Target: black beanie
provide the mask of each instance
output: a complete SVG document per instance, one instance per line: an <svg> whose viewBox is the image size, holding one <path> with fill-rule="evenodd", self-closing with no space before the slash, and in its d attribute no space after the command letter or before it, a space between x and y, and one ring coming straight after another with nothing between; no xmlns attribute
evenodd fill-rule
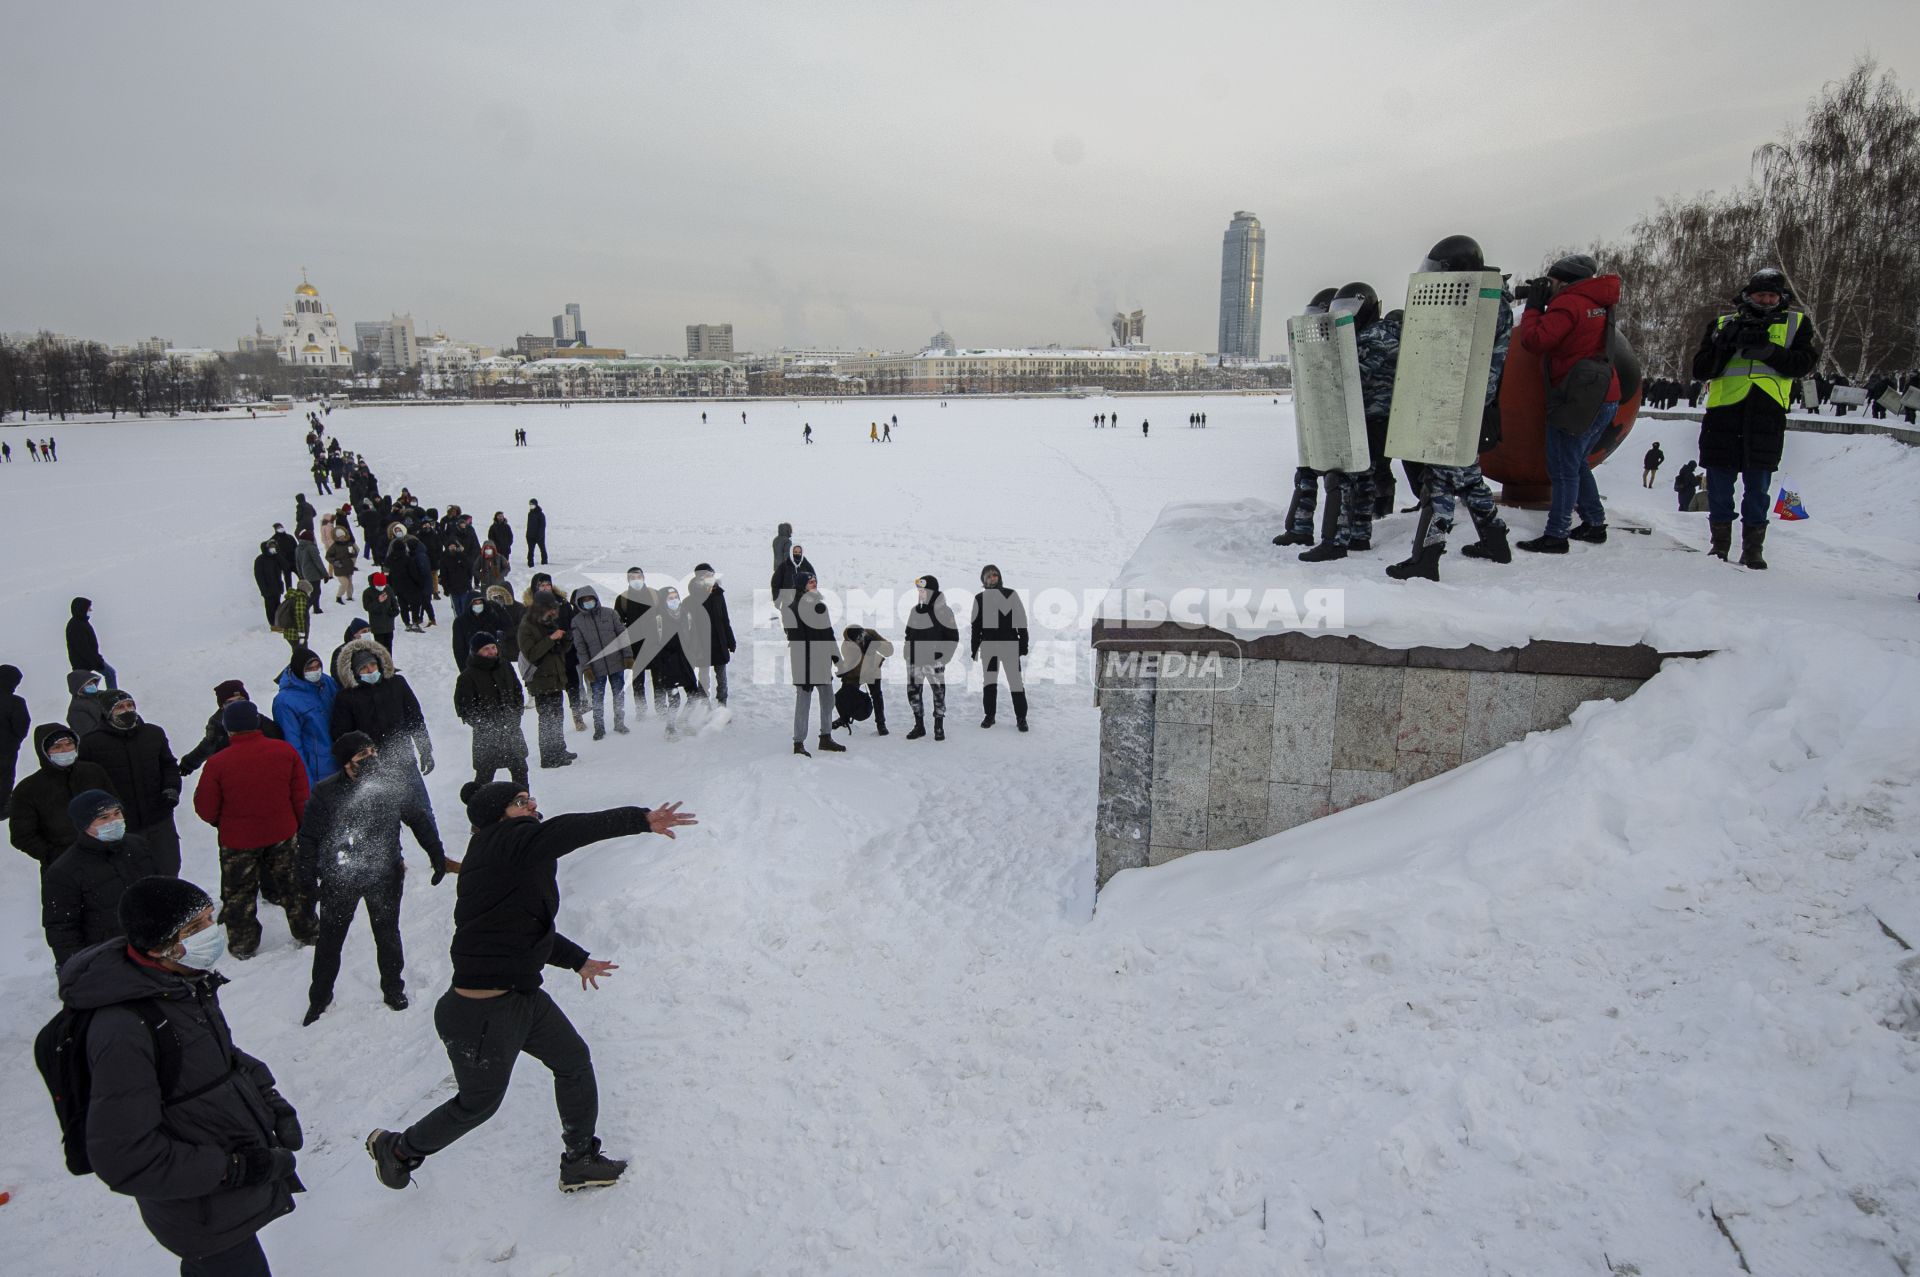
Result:
<svg viewBox="0 0 1920 1277"><path fill-rule="evenodd" d="M239 679L227 679L216 685L214 692L217 705L224 705L228 699L237 695L243 697L247 696L244 684Z"/></svg>
<svg viewBox="0 0 1920 1277"><path fill-rule="evenodd" d="M74 796L67 806L68 817L77 832L84 832L105 810L122 807L120 800L110 793L99 789L88 789Z"/></svg>
<svg viewBox="0 0 1920 1277"><path fill-rule="evenodd" d="M171 941L189 920L215 903L202 889L184 879L162 876L148 876L125 887L118 904L118 920L128 942L137 951L146 952L160 949Z"/></svg>
<svg viewBox="0 0 1920 1277"><path fill-rule="evenodd" d="M221 712L221 722L224 729L230 733L260 731L260 717L257 707L247 700L239 700L226 705Z"/></svg>
<svg viewBox="0 0 1920 1277"><path fill-rule="evenodd" d="M475 787L465 802L470 825L475 829L481 829L497 823L503 819L507 808L521 792L525 792L525 787L508 781L493 781Z"/></svg>
<svg viewBox="0 0 1920 1277"><path fill-rule="evenodd" d="M346 733L333 742L331 751L335 761L343 767L360 751L374 746L375 742L366 733L355 731Z"/></svg>
<svg viewBox="0 0 1920 1277"><path fill-rule="evenodd" d="M490 645L498 645L498 638L494 634L484 631L480 631L473 634L469 641L469 656L477 655L481 648Z"/></svg>
<svg viewBox="0 0 1920 1277"><path fill-rule="evenodd" d="M111 716L115 708L121 703L135 699L130 692L123 689L111 689L100 694L98 699L105 713Z"/></svg>
<svg viewBox="0 0 1920 1277"><path fill-rule="evenodd" d="M307 665L313 661L319 659L318 654L301 645L292 649L288 668L297 677L304 677Z"/></svg>

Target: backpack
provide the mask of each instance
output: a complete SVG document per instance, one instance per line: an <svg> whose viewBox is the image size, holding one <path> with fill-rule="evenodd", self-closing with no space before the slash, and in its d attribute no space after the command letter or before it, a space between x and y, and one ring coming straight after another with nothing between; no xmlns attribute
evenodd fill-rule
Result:
<svg viewBox="0 0 1920 1277"><path fill-rule="evenodd" d="M34 1043L34 1059L51 1096L61 1134L67 1167L73 1176L92 1174L93 1170L87 1151L87 1117L91 1094L91 1076L85 1041L96 1009L76 1010L65 1006L39 1031ZM153 1036L158 1077L163 1106L190 1096L168 1098L177 1087L181 1068L181 1054L177 1036L168 1026L167 1015L153 999L138 999L121 1004L136 1013Z"/></svg>

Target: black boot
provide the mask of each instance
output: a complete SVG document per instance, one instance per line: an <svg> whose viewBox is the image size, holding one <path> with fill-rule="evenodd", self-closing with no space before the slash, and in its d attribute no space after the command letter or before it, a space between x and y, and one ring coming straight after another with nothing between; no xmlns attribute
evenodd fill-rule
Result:
<svg viewBox="0 0 1920 1277"><path fill-rule="evenodd" d="M311 1002L302 1022L303 1027L311 1026L320 1018L330 1004L330 999L327 1001Z"/></svg>
<svg viewBox="0 0 1920 1277"><path fill-rule="evenodd" d="M1297 533L1288 531L1274 537L1272 543L1277 546L1312 545L1314 541L1313 535L1306 533Z"/></svg>
<svg viewBox="0 0 1920 1277"><path fill-rule="evenodd" d="M1767 530L1767 526L1763 524L1758 526L1742 526L1742 553L1739 562L1741 566L1756 570L1765 570L1768 566L1763 557L1763 548Z"/></svg>
<svg viewBox="0 0 1920 1277"><path fill-rule="evenodd" d="M943 741L945 738L944 727L944 720L942 716L936 716L933 735L936 741Z"/></svg>
<svg viewBox="0 0 1920 1277"><path fill-rule="evenodd" d="M1317 562L1344 559L1347 555L1347 548L1328 540L1296 556L1300 562Z"/></svg>
<svg viewBox="0 0 1920 1277"><path fill-rule="evenodd" d="M822 734L818 739L816 747L823 752L847 752L846 747L833 740L830 734Z"/></svg>
<svg viewBox="0 0 1920 1277"><path fill-rule="evenodd" d="M1544 534L1540 537L1530 540L1518 542L1517 548L1531 553L1564 554L1568 552L1568 538Z"/></svg>
<svg viewBox="0 0 1920 1277"><path fill-rule="evenodd" d="M398 1190L408 1186L412 1172L424 1162L424 1157L404 1153L400 1134L382 1129L374 1129L365 1140L365 1147L376 1165L376 1176L385 1187Z"/></svg>
<svg viewBox="0 0 1920 1277"><path fill-rule="evenodd" d="M1027 710L1028 706L1027 697L1023 690L1010 693L1011 701L1015 712L1017 730L1026 733L1029 729L1027 719Z"/></svg>
<svg viewBox="0 0 1920 1277"><path fill-rule="evenodd" d="M1724 561L1728 559L1731 541L1732 523L1710 523L1710 555Z"/></svg>
<svg viewBox="0 0 1920 1277"><path fill-rule="evenodd" d="M998 689L997 684L989 684L983 691L984 716L980 726L984 729L992 727L996 720Z"/></svg>
<svg viewBox="0 0 1920 1277"><path fill-rule="evenodd" d="M394 1010L399 1011L407 1010L409 1001L404 991L397 990L383 996L385 1005Z"/></svg>
<svg viewBox="0 0 1920 1277"><path fill-rule="evenodd" d="M798 756L811 757L810 752L806 750L803 744L796 740L793 744L793 753Z"/></svg>
<svg viewBox="0 0 1920 1277"><path fill-rule="evenodd" d="M600 1141L595 1137L586 1149L565 1153L560 1164L559 1189L564 1192L613 1185L629 1166L626 1161L606 1156L600 1150Z"/></svg>
<svg viewBox="0 0 1920 1277"><path fill-rule="evenodd" d="M1595 544L1604 544L1607 539L1607 527L1603 524L1593 524L1583 522L1569 533L1569 539Z"/></svg>
<svg viewBox="0 0 1920 1277"><path fill-rule="evenodd" d="M1405 580L1418 577L1434 581L1439 581L1438 564L1441 556L1445 551L1445 545L1437 543L1419 547L1408 560L1386 567L1386 574L1394 579Z"/></svg>
<svg viewBox="0 0 1920 1277"><path fill-rule="evenodd" d="M1509 544L1508 531L1505 526L1480 528L1480 540L1462 547L1463 556L1490 560L1497 563L1506 564L1512 562L1512 552Z"/></svg>
<svg viewBox="0 0 1920 1277"><path fill-rule="evenodd" d="M916 740L924 737L926 733L923 716L916 712L913 726L906 735L907 740Z"/></svg>

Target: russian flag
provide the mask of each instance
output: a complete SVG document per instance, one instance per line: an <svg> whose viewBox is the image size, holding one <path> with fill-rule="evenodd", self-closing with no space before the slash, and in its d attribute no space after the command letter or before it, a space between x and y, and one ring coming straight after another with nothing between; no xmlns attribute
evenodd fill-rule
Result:
<svg viewBox="0 0 1920 1277"><path fill-rule="evenodd" d="M1794 488L1783 482L1773 508L1773 513L1782 520L1787 521L1805 520L1810 517L1802 504L1799 492Z"/></svg>

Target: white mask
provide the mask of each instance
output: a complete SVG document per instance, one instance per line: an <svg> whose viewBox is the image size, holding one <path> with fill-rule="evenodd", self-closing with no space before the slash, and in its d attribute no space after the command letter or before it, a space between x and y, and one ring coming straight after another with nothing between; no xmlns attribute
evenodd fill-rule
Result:
<svg viewBox="0 0 1920 1277"><path fill-rule="evenodd" d="M303 676L306 681L316 684L322 681L326 676L324 670L312 670L304 673Z"/></svg>
<svg viewBox="0 0 1920 1277"><path fill-rule="evenodd" d="M185 952L177 961L186 966L199 970L210 970L226 955L227 947L224 930L216 925L207 928L181 941Z"/></svg>
<svg viewBox="0 0 1920 1277"><path fill-rule="evenodd" d="M49 752L48 759L56 767L64 768L72 766L77 761L77 750L72 750L57 752Z"/></svg>

